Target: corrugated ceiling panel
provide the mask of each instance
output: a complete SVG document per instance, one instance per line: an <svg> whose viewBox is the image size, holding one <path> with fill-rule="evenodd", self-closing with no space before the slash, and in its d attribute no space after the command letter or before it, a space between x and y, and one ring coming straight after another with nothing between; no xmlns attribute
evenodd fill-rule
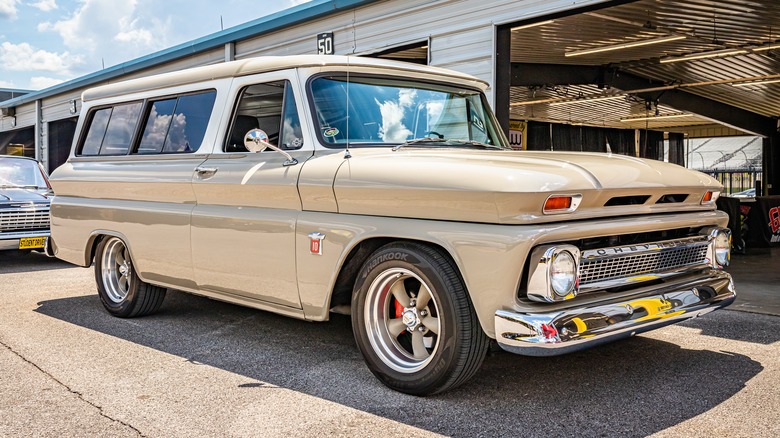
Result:
<svg viewBox="0 0 780 438"><path fill-rule="evenodd" d="M780 0L722 0L642 0L587 13L555 19L553 23L512 31L512 62L588 65L602 65L621 70L666 84L689 84L719 80L744 80L751 77L770 78L780 75L780 49L755 51L762 46L780 44ZM737 86L732 83L685 87L686 92L769 117L780 117L780 83ZM576 56L565 56L579 50L599 48L656 38L664 36L684 36L684 39L630 48L623 48ZM661 59L692 54L699 54L726 49L742 49L747 53L737 55L667 63L660 63ZM566 114L566 119L584 119L584 109ZM512 115L524 112L513 107ZM604 108L594 103L594 108Z"/></svg>

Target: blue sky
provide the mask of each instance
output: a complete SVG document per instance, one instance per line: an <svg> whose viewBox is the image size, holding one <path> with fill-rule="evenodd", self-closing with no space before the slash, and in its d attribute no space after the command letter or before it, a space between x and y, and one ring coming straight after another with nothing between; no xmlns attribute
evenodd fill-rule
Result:
<svg viewBox="0 0 780 438"><path fill-rule="evenodd" d="M225 29L306 2L306 0L49 0L0 0L0 88L41 89L102 69L103 64L107 67L219 31L221 15Z"/></svg>

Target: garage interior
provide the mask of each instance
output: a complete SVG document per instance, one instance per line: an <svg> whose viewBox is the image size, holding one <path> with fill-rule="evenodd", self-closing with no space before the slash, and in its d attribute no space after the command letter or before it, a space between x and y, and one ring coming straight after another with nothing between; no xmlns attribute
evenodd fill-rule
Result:
<svg viewBox="0 0 780 438"><path fill-rule="evenodd" d="M758 194L780 194L780 156L777 118L780 110L780 1L639 0L607 2L596 7L504 25L497 28L496 81L496 113L505 131L521 130L525 149L605 151L658 159L709 171L723 182L728 193L755 186Z"/></svg>

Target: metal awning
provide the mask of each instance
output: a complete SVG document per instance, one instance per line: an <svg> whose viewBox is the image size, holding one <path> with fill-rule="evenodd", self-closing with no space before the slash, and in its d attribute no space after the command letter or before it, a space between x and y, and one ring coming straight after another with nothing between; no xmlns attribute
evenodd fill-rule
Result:
<svg viewBox="0 0 780 438"><path fill-rule="evenodd" d="M780 2L773 0L740 1L736 0L640 0L635 2L535 23L523 23L511 31L511 62L523 65L540 64L571 67L572 71L584 68L600 68L602 79L588 83L536 83L511 86L511 117L599 126L660 129L709 124L714 120L727 124L722 117L712 117L707 106L726 106L741 110L743 118L752 114L765 126L780 115ZM680 108L680 93L701 98L688 108ZM631 76L632 81L611 81L615 76Z"/></svg>

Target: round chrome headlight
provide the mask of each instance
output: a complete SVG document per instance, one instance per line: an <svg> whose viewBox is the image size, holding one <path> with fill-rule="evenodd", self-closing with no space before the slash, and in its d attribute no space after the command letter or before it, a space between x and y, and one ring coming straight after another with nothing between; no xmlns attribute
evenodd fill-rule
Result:
<svg viewBox="0 0 780 438"><path fill-rule="evenodd" d="M565 297L575 290L576 282L576 262L570 252L566 251L562 251L555 254L551 262L550 269L550 285L554 293L561 297Z"/></svg>
<svg viewBox="0 0 780 438"><path fill-rule="evenodd" d="M731 236L727 230L719 230L714 237L714 251L717 264L722 267L728 266L730 262Z"/></svg>

